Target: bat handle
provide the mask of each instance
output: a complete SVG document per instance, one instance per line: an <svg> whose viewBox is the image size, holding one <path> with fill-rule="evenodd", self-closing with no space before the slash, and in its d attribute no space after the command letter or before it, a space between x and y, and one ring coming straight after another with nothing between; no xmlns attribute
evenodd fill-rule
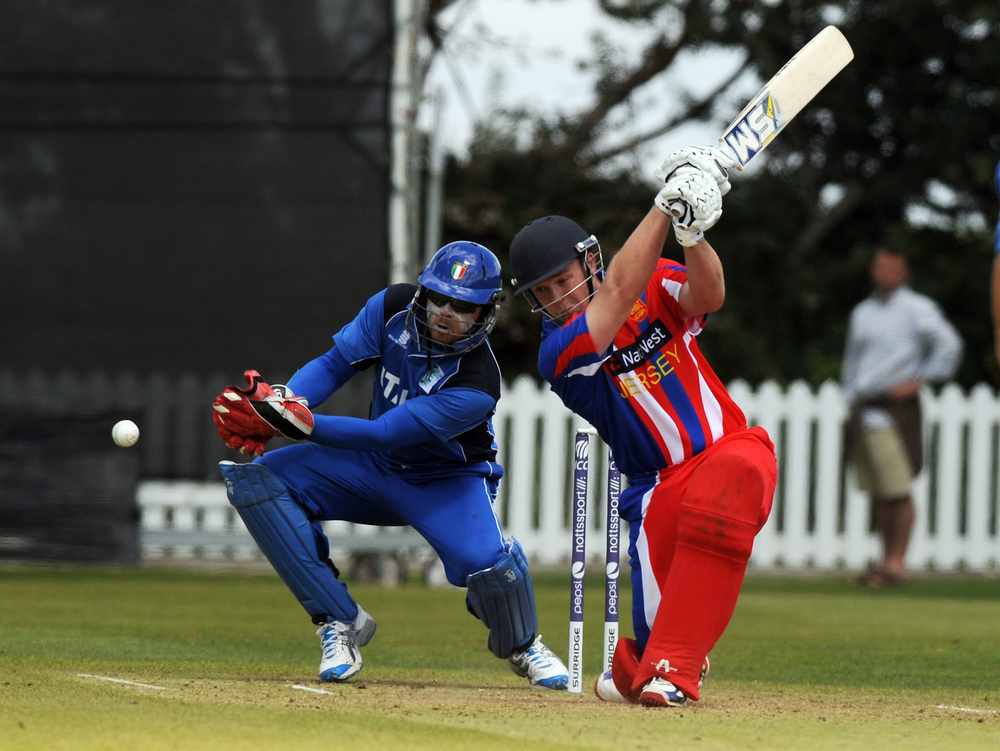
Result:
<svg viewBox="0 0 1000 751"><path fill-rule="evenodd" d="M668 203L668 207L671 214L674 218L679 220L686 216L689 209L686 203L680 200L675 200Z"/></svg>

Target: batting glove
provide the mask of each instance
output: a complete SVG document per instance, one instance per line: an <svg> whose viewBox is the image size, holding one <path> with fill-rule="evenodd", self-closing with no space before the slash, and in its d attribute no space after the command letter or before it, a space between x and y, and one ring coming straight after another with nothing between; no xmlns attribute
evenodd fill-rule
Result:
<svg viewBox="0 0 1000 751"><path fill-rule="evenodd" d="M657 194L653 202L656 207L671 217L675 236L681 245L688 247L696 244L704 239L704 232L714 226L722 216L722 194L714 178L702 171L684 169L671 178Z"/></svg>
<svg viewBox="0 0 1000 751"><path fill-rule="evenodd" d="M728 176L728 169L734 166L730 157L717 147L683 147L668 154L657 172L657 177L664 182L669 182L671 178L686 171L699 170L711 176L716 182L721 194L726 195L731 188Z"/></svg>

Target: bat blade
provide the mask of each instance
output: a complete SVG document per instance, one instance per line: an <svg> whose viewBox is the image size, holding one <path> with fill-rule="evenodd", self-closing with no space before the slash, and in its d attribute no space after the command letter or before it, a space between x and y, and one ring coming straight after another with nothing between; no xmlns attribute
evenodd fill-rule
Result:
<svg viewBox="0 0 1000 751"><path fill-rule="evenodd" d="M786 62L753 98L720 136L720 147L736 169L741 171L758 154L765 149L784 128L854 57L851 46L840 30L831 25L824 28Z"/></svg>

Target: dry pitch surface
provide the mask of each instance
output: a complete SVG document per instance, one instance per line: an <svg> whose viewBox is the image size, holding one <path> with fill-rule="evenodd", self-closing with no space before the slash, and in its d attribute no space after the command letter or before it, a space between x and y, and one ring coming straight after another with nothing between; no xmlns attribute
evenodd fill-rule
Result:
<svg viewBox="0 0 1000 751"><path fill-rule="evenodd" d="M714 652L713 675L698 706L681 710L654 710L603 704L590 694L579 697L529 688L483 650L484 630L464 613L461 592L411 586L396 590L358 588L357 594L379 619L380 631L366 652L366 670L350 685L330 686L314 682L318 645L279 582L269 575L19 568L0 568L0 749L198 748L522 748L877 749L1000 749L1000 584L994 581L940 581L911 586L909 592L862 593L840 580L751 579L728 634ZM543 577L538 586L543 632L556 651L564 651L567 596L562 577ZM588 668L592 677L598 662L600 588L589 589Z"/></svg>

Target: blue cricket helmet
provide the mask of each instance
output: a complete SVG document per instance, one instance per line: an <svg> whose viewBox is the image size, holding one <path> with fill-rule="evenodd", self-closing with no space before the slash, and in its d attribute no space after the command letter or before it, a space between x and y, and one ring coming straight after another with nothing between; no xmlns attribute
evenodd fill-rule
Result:
<svg viewBox="0 0 1000 751"><path fill-rule="evenodd" d="M456 241L447 244L437 250L417 279L417 285L453 298L482 305L495 303L502 292L502 274L500 262L490 250L479 244L469 241Z"/></svg>
<svg viewBox="0 0 1000 751"><path fill-rule="evenodd" d="M497 308L503 294L501 264L495 255L486 247L477 243L463 240L449 243L438 249L417 278L418 289L410 308L418 338L431 356L441 356L461 353L470 350L484 342L496 324ZM427 290L459 300L483 306L479 319L464 337L448 345L434 341L427 332Z"/></svg>

